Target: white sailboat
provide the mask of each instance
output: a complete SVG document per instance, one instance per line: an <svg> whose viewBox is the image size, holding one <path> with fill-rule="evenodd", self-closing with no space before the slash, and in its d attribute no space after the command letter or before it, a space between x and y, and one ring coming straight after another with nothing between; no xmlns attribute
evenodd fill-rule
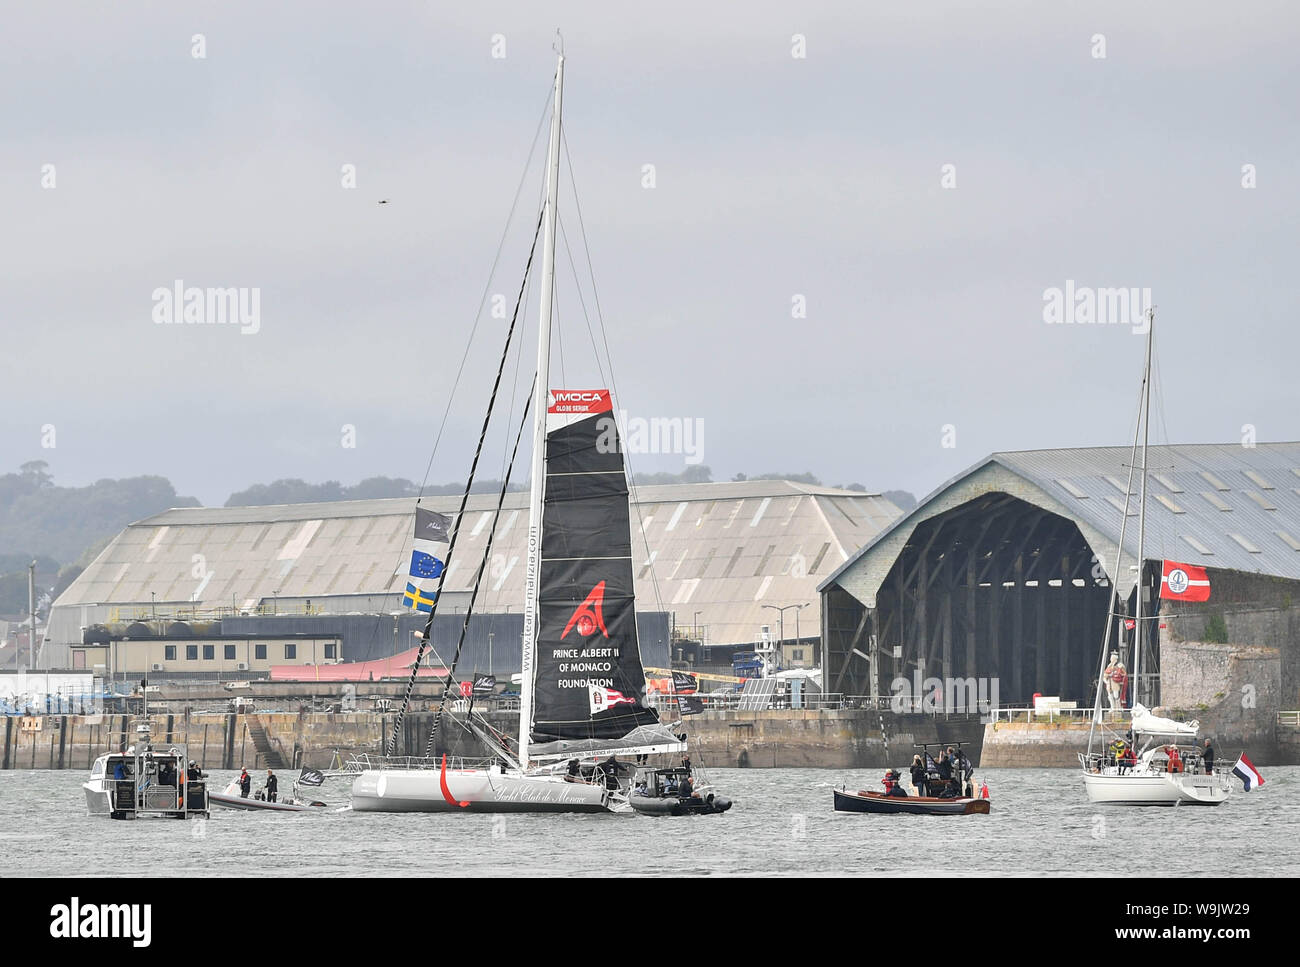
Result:
<svg viewBox="0 0 1300 967"><path fill-rule="evenodd" d="M1134 692L1129 733L1122 738L1127 753L1093 751L1098 725L1103 723L1102 692L1108 669L1106 657L1117 606L1129 501L1132 491L1133 461L1130 469L1105 632L1102 643L1102 657L1088 750L1078 756L1089 802L1124 805L1219 805L1231 794L1231 779L1227 773L1203 774L1198 745L1199 721L1184 723L1153 715L1141 702L1141 675L1144 633L1143 605L1145 554L1145 517L1148 468L1149 415L1154 309L1149 309L1142 400L1133 451L1136 455L1141 438L1141 468L1133 672Z"/></svg>
<svg viewBox="0 0 1300 967"><path fill-rule="evenodd" d="M685 751L685 743L659 722L655 711L644 706L645 678L637 643L626 472L609 390L550 390L549 386L564 58L561 51L557 63L546 178L537 369L533 403L534 426L525 596L518 754L475 720L467 723L498 757L480 762L438 759L364 760L351 789L354 811L595 812L625 805L632 770L594 769L593 760Z"/></svg>

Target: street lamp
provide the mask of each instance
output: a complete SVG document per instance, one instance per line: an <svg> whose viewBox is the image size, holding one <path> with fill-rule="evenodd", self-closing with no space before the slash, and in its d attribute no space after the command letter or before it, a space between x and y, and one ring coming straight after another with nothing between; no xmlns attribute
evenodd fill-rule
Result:
<svg viewBox="0 0 1300 967"><path fill-rule="evenodd" d="M792 609L796 610L796 633L798 636L798 614L801 609L809 605L808 601L803 603L779 606L768 604L763 605L762 607L777 610L779 614L779 637L780 635L779 647L783 649L784 639L783 623L784 617L784 611Z"/></svg>

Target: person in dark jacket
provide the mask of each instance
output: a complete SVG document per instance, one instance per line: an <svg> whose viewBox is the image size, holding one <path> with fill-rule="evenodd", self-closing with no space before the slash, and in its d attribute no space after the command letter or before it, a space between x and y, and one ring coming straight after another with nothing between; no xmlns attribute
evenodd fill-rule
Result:
<svg viewBox="0 0 1300 967"><path fill-rule="evenodd" d="M246 769L242 770L238 780L240 790L241 798L248 798L251 788L251 778Z"/></svg>
<svg viewBox="0 0 1300 967"><path fill-rule="evenodd" d="M1213 769L1215 756L1211 741L1208 737L1204 743L1204 751L1202 757L1204 764L1205 774L1209 775L1213 773Z"/></svg>
<svg viewBox="0 0 1300 967"><path fill-rule="evenodd" d="M953 778L953 764L949 754L945 752L941 757L938 763L937 767L939 775L945 784Z"/></svg>
<svg viewBox="0 0 1300 967"><path fill-rule="evenodd" d="M884 782L886 787L885 796L889 797L906 798L908 794L899 781L901 777L899 773L891 769L886 774Z"/></svg>
<svg viewBox="0 0 1300 967"><path fill-rule="evenodd" d="M272 770L268 769L266 783L266 797L268 802L276 802L277 798L278 782L277 778Z"/></svg>
<svg viewBox="0 0 1300 967"><path fill-rule="evenodd" d="M927 796L927 772L920 755L915 754L911 765L910 770L913 785L917 795L923 797Z"/></svg>
<svg viewBox="0 0 1300 967"><path fill-rule="evenodd" d="M197 781L203 779L204 775L194 760L190 760L187 771L187 780L192 781Z"/></svg>

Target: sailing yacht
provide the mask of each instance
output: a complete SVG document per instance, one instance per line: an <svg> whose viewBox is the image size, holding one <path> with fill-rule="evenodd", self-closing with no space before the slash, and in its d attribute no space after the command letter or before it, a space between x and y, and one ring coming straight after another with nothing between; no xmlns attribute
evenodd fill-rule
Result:
<svg viewBox="0 0 1300 967"><path fill-rule="evenodd" d="M533 404L534 429L526 567L518 753L474 718L465 723L498 757L481 763L440 759L381 761L361 770L352 784L352 808L357 811L598 812L626 806L632 770L615 758L685 751L685 742L658 721L657 713L643 704L646 686L637 637L627 476L609 389L579 390L549 389L564 55L558 54L546 176L537 367Z"/></svg>
<svg viewBox="0 0 1300 967"><path fill-rule="evenodd" d="M1131 753L1121 755L1093 750L1098 724L1102 723L1102 689L1107 676L1106 657L1117 607L1119 583L1135 462L1131 464L1116 556L1116 568L1102 645L1102 659L1087 752L1078 754L1089 802L1104 804L1141 805L1219 805L1231 794L1231 777L1227 773L1200 774L1200 750L1196 743L1200 722L1182 723L1152 714L1141 702L1141 672L1145 623L1143 612L1145 549L1145 523L1154 311L1149 308L1141 409L1133 446L1135 455L1141 438L1136 604L1134 630L1133 700L1129 735L1122 738Z"/></svg>

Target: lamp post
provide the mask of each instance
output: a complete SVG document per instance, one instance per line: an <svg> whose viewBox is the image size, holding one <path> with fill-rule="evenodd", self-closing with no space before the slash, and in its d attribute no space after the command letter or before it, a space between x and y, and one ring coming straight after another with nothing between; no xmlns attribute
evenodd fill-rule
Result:
<svg viewBox="0 0 1300 967"><path fill-rule="evenodd" d="M784 640L783 622L784 618L784 611L792 609L796 610L796 632L798 635L798 612L804 607L808 606L808 602L779 606L768 604L763 605L762 607L777 610L779 614L779 636L780 638L778 651L783 648Z"/></svg>

